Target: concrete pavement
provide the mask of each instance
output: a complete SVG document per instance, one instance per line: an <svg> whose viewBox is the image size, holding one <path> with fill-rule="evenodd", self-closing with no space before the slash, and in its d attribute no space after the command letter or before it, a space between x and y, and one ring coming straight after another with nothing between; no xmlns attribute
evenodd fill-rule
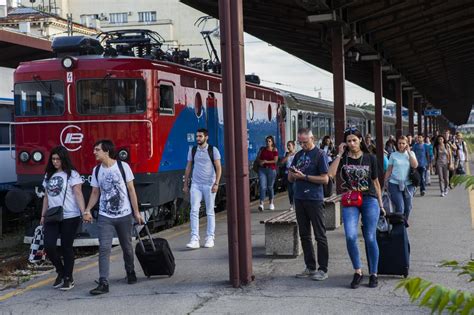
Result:
<svg viewBox="0 0 474 315"><path fill-rule="evenodd" d="M380 276L379 288L373 289L367 288L368 276L364 281L365 285L355 291L348 288L353 273L346 249L343 228L328 232L330 254L329 277L326 281L318 282L307 279L297 279L293 276L304 269L303 257L282 259L264 256L264 227L258 222L288 208L286 193L278 197L277 210L259 213L254 205L252 212L252 226L253 264L256 281L247 287L234 290L228 281L227 225L225 212L217 214L216 246L212 249L186 250L185 245L189 239L189 226L180 226L158 234L169 240L176 259L176 271L172 278L145 278L136 259L136 267L139 282L134 285L126 284L120 247L114 248L112 254L110 285L110 293L95 297L87 292L95 286L94 279L98 279L97 256L82 259L76 263L75 274L76 287L68 292L57 291L50 286L56 274L49 272L24 284L18 289L0 292L0 314L46 313L51 314L90 314L106 313L120 314L141 313L180 314L196 313L205 314L243 313L266 314L343 314L425 314L430 312L410 303L405 291L393 291L400 278ZM412 252L410 275L419 276L455 288L473 289L464 278L459 278L449 269L437 267L438 261L456 259L462 261L469 259L474 251L474 235L471 223L471 211L469 195L463 188L457 188L444 198L439 197L438 182L434 180L424 197L416 196L409 231ZM360 237L361 256L365 257L362 237ZM367 273L365 261L363 270Z"/></svg>

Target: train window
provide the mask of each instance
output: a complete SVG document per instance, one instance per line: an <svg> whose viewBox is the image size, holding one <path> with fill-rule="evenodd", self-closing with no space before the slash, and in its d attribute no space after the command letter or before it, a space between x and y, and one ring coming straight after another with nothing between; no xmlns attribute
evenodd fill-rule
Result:
<svg viewBox="0 0 474 315"><path fill-rule="evenodd" d="M302 128L303 126L303 115L300 111L300 113L298 113L298 128Z"/></svg>
<svg viewBox="0 0 474 315"><path fill-rule="evenodd" d="M65 105L64 102L64 83L61 81L42 81L38 80L34 82L22 83L15 84L14 92L15 114L18 116L46 116L63 115Z"/></svg>
<svg viewBox="0 0 474 315"><path fill-rule="evenodd" d="M255 119L254 118L254 106L253 101L251 101L249 102L248 111L248 118L251 120Z"/></svg>
<svg viewBox="0 0 474 315"><path fill-rule="evenodd" d="M296 118L295 116L291 116L291 129L292 129L291 131L292 139L289 140L295 140L297 136L296 134L297 132Z"/></svg>
<svg viewBox="0 0 474 315"><path fill-rule="evenodd" d="M9 124L6 124L13 121L13 113L14 107L15 106L11 105L0 104L0 145L10 144L9 133ZM14 142L14 135L12 135L12 142ZM14 128L12 128L12 131L14 131Z"/></svg>
<svg viewBox="0 0 474 315"><path fill-rule="evenodd" d="M194 107L195 109L195 113L198 118L200 118L202 116L203 110L202 99L200 94L199 92L197 93L196 94Z"/></svg>
<svg viewBox="0 0 474 315"><path fill-rule="evenodd" d="M146 90L144 80L138 79L88 79L86 80L81 80L77 82L77 109L80 114L90 115L113 114L132 114L145 112L146 106Z"/></svg>
<svg viewBox="0 0 474 315"><path fill-rule="evenodd" d="M172 86L164 85L160 85L160 110L159 108L160 113L167 114L174 114L174 95L173 88Z"/></svg>
<svg viewBox="0 0 474 315"><path fill-rule="evenodd" d="M270 103L268 106L268 120L271 121L272 119L272 108Z"/></svg>

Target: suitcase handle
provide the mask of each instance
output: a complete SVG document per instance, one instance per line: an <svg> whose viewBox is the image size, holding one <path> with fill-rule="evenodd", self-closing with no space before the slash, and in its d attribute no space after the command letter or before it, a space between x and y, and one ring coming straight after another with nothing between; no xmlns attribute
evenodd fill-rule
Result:
<svg viewBox="0 0 474 315"><path fill-rule="evenodd" d="M141 238L140 237L137 227L138 224L134 224L133 227L137 238L143 251L144 253L145 251L145 247ZM151 245L154 252L156 251L156 248L151 234L146 224L144 226L145 231L147 235L150 240Z"/></svg>

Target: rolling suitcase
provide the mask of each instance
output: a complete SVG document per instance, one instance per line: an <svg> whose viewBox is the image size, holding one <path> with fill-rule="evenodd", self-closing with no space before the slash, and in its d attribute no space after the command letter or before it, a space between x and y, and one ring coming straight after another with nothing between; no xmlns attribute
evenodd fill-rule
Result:
<svg viewBox="0 0 474 315"><path fill-rule="evenodd" d="M134 228L139 242L136 244L135 253L138 259L144 273L148 277L159 275L167 275L170 277L174 274L175 266L174 256L166 239L160 238L153 238L150 233L148 228L145 224L144 228L148 236L148 239L141 240L135 225Z"/></svg>
<svg viewBox="0 0 474 315"><path fill-rule="evenodd" d="M378 274L389 275L401 275L407 278L409 271L409 265L410 247L407 232L403 215L394 213L387 215L387 217L390 227L388 231L384 232L377 230L376 236L379 249L379 253Z"/></svg>

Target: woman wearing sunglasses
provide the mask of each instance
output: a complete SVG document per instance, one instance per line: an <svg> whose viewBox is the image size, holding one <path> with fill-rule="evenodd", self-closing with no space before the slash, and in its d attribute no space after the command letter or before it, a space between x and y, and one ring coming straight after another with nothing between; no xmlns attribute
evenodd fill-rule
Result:
<svg viewBox="0 0 474 315"><path fill-rule="evenodd" d="M374 288L378 286L378 280L377 276L378 268L379 251L376 239L376 229L381 210L384 213L380 184L378 180L378 170L376 157L369 152L361 134L356 128L347 128L344 134L344 142L339 145L338 149L338 153L330 167L328 173L329 177L334 177L338 174L342 180L342 186L345 192L342 197L343 210L342 211L347 249L355 272L350 287L354 289L358 288L363 278L363 276L357 238L359 217L362 216L362 229L367 250L369 273L369 287Z"/></svg>

